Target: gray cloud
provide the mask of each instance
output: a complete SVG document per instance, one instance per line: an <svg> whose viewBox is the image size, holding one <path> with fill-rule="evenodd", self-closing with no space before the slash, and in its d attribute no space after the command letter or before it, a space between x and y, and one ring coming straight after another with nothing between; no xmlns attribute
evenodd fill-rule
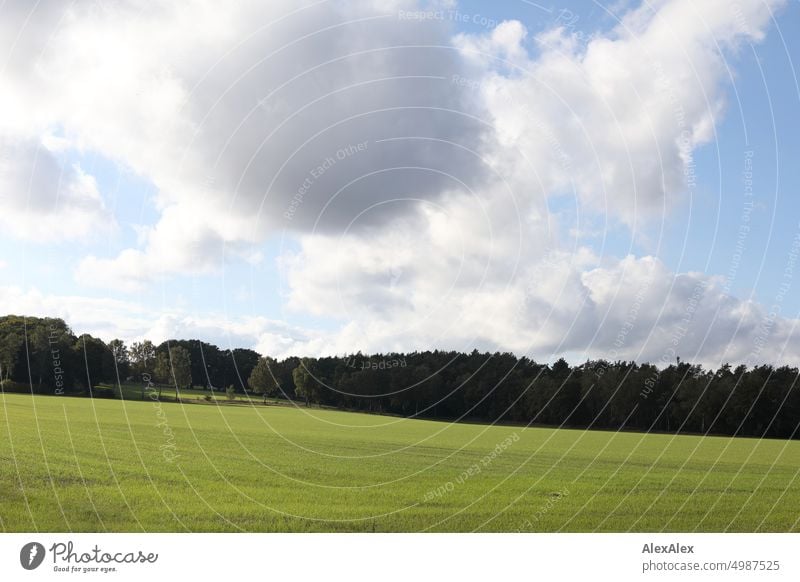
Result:
<svg viewBox="0 0 800 582"><path fill-rule="evenodd" d="M130 282L121 286L135 289L137 276L144 282L155 273L202 272L219 261L223 246L246 246L282 229L297 233L358 230L384 224L401 212L415 212L412 205L388 204L395 199L437 200L444 192L480 189L486 182L488 170L479 155L492 139L478 95L450 82L454 76L465 74L465 63L451 41L452 23L439 20L414 20L401 16L420 8L415 0L374 3L237 2L224 5L199 0L179 5L169 2L115 2L98 7L94 1L43 5L33 12L18 44L8 56L18 74L8 75L9 96L24 114L21 121L0 113L0 131L35 134L62 127L70 146L94 150L136 171L157 186L162 220L147 232L143 248L129 249L117 257L89 257L78 272L84 277L94 271L116 273ZM20 3L12 3L17 22L28 15ZM220 248L202 260L197 249Z"/></svg>

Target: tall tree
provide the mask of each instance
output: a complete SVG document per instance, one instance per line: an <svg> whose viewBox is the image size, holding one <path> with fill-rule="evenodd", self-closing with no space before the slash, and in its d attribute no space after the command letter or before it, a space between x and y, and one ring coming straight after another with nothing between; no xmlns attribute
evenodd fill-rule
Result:
<svg viewBox="0 0 800 582"><path fill-rule="evenodd" d="M237 348L230 351L226 361L231 363L230 369L233 374L225 379L225 383L232 383L236 386L243 386L247 381L261 358L259 353L250 349ZM271 359L271 371L274 376L277 371L275 367L277 363L274 359Z"/></svg>
<svg viewBox="0 0 800 582"><path fill-rule="evenodd" d="M13 331L4 332L0 329L0 381L9 379L15 368L21 350L23 346L23 339Z"/></svg>
<svg viewBox="0 0 800 582"><path fill-rule="evenodd" d="M141 342L134 342L129 349L129 360L131 364L132 371L139 375L147 373L154 373L156 362L156 349L153 343L149 340L145 340Z"/></svg>
<svg viewBox="0 0 800 582"><path fill-rule="evenodd" d="M180 390L191 387L192 383L191 366L191 359L188 350L180 346L170 347L168 352L159 351L156 356L155 373L156 380L160 383L174 386L176 390L176 398L180 400ZM162 392L159 388L159 398Z"/></svg>
<svg viewBox="0 0 800 582"><path fill-rule="evenodd" d="M191 364L191 360L189 351L182 347L178 346L170 349L170 361L172 373L172 379L177 390L191 387L192 383Z"/></svg>
<svg viewBox="0 0 800 582"><path fill-rule="evenodd" d="M310 401L315 400L317 396L315 375L314 371L315 365L314 360L307 358L302 358L298 366L293 370L292 374L296 395L304 399L306 406L309 406Z"/></svg>
<svg viewBox="0 0 800 582"><path fill-rule="evenodd" d="M117 374L120 378L124 378L128 376L130 364L130 359L129 352L123 341L119 339L114 339L109 342L108 345L115 363L116 364Z"/></svg>
<svg viewBox="0 0 800 582"><path fill-rule="evenodd" d="M273 372L276 363L274 359L269 357L261 357L248 378L248 384L253 392L264 396L265 402L267 396L274 396L280 389Z"/></svg>
<svg viewBox="0 0 800 582"><path fill-rule="evenodd" d="M116 381L117 379L113 356L111 352L103 341L88 334L83 334L77 338L74 345L82 364L84 377L91 393L93 387L99 383L106 382Z"/></svg>

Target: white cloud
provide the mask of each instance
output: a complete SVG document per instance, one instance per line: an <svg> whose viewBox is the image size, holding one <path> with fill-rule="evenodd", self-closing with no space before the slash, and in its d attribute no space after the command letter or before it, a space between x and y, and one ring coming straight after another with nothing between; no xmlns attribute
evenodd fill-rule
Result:
<svg viewBox="0 0 800 582"><path fill-rule="evenodd" d="M94 177L84 172L79 165L62 166L50 151L32 142L12 142L0 139L0 224L5 234L39 243L45 243L68 239L87 239L93 235L107 234L114 228L114 221L100 194Z"/></svg>
<svg viewBox="0 0 800 582"><path fill-rule="evenodd" d="M302 237L302 251L285 262L290 304L295 310L342 317L342 329L325 343L327 351L413 349L422 346L511 350L536 356L563 354L659 361L675 352L699 362L745 361L758 341L764 308L725 295L717 278L698 273L674 274L655 258L601 259L588 248L570 248L544 201L558 192L574 192L583 209L606 212L609 219L640 228L665 215L688 188L686 176L694 149L710 139L723 102L722 82L725 63L719 49L759 39L776 3L748 2L737 10L751 28L735 26L739 19L718 5L696 9L691 1L675 0L634 12L610 35L593 37L585 47L561 29L538 36L539 52L531 58L524 48L526 33L518 23L505 23L487 35L459 37L462 53L475 64L476 77L454 80L461 85L474 88L485 100L501 147L483 152L502 179L470 196L458 194L442 198L435 210L428 204L414 216L405 215L381 229L339 237L316 234ZM780 320L770 331L770 342L788 342L787 352L759 355L764 359L798 361L793 320Z"/></svg>
<svg viewBox="0 0 800 582"><path fill-rule="evenodd" d="M198 0L179 4L123 2L98 8L95 2L45 3L34 11L22 3L11 3L0 38L9 55L4 107L0 107L0 130L11 135L51 135L53 126L61 127L70 143L121 161L157 185L162 219L148 231L144 245L115 257L90 257L79 273L119 271L146 284L156 273L205 272L219 264L224 246L252 245L276 229L338 231L365 210L355 227L384 222L396 208L381 203L401 196L434 200L447 190L473 186L481 190L489 168L460 146L477 149L495 168L518 173L526 196L548 195L574 188L581 200L632 225L669 205L685 187L684 173L694 148L709 139L722 103L719 87L725 68L719 48L762 37L770 12L780 1L749 0L727 10L719 0L698 6L688 0L674 0L632 11L611 35L594 37L584 48L563 29L541 33L536 57L529 57L527 31L518 21L505 21L483 36L459 36L460 56L451 50L450 23L436 20L406 21L397 15L420 8L414 0L352 5L240 1L224 5ZM337 151L359 143L367 144L363 150L338 160ZM481 82L480 92L449 80L455 77ZM496 126L492 132L470 116L486 116ZM417 167L436 170L391 169Z"/></svg>
<svg viewBox="0 0 800 582"><path fill-rule="evenodd" d="M23 41L9 50L13 64L5 78L6 108L0 107L0 133L46 135L57 125L75 147L96 151L128 166L157 185L161 219L148 233L144 246L114 257L90 257L80 270L80 277L100 281L104 272L123 271L128 279L138 276L146 283L155 273L202 272L219 263L223 244L235 248L262 240L265 233L284 227L297 231L342 229L357 213L367 210L357 228L386 219L386 207L374 203L406 195L432 200L454 185L453 175L468 185L478 179L483 171L464 147L481 142L483 126L470 116L476 112L446 80L460 69L460 59L451 46L447 22L404 21L398 13L418 8L416 0L349 4L288 1L219 3L197 0L189 2L122 2L98 6L95 2L47 3L29 15L18 3L11 7L11 24L0 29L0 36L22 32ZM293 198L306 183L302 201L293 205Z"/></svg>
<svg viewBox="0 0 800 582"><path fill-rule="evenodd" d="M168 339L201 339L214 343L222 348L267 348L266 353L279 356L288 355L295 344L304 345L313 334L304 330L262 317L232 318L214 314L194 315L181 310L155 311L134 302L109 299L45 293L35 288L24 289L13 286L0 286L0 302L7 313L34 316L63 318L77 334L89 333L106 341L117 338L130 342L149 339L157 344Z"/></svg>
<svg viewBox="0 0 800 582"><path fill-rule="evenodd" d="M781 0L740 2L733 6L720 0L698 3L691 0L675 0L646 4L631 13L609 34L592 36L584 45L580 36L562 27L545 31L536 36L538 51L530 58L525 50L525 35L519 24L504 23L496 30L483 36L461 35L457 41L466 57L491 71L475 81L495 124L500 142L510 150L522 152L533 164L528 171L548 193L573 192L589 208L644 231L650 219L662 217L692 187L693 155L696 148L712 139L724 102L723 82L729 77L724 51L733 51L743 43L761 40L773 10L785 3Z"/></svg>
<svg viewBox="0 0 800 582"><path fill-rule="evenodd" d="M329 316L333 310L342 314L342 326L333 331L306 329L261 317L229 317L212 313L194 314L178 308L160 312L129 301L49 294L36 290L0 285L0 302L9 313L63 317L77 333L87 332L107 340L119 337L127 341L199 338L224 348L249 347L276 357L417 350L426 347L463 350L509 350L545 361L567 353L575 363L587 358L632 359L668 365L677 357L715 367L723 363L800 363L800 320L788 319L753 302L740 300L725 294L723 280L698 273L673 274L654 257L603 260L584 248L572 254L552 250L529 262L517 277L503 285L484 280L477 285L469 280L431 281L427 289L419 284L457 255L443 252L429 262L406 262L401 255L390 260L385 253L396 241L375 240L367 247L341 238L346 253L360 249L360 260L338 263L332 273L340 278L338 284L316 269L303 270L330 259L323 245L304 246L301 263L289 265L291 284L303 286L305 294L293 296L298 309L314 312L317 301L331 308L318 311ZM363 285L363 278L381 280L385 284L373 287ZM446 288L438 297L432 294Z"/></svg>
<svg viewBox="0 0 800 582"><path fill-rule="evenodd" d="M23 289L17 286L2 285L0 289L0 302L3 306L4 313L44 317L61 317L79 334L84 332L110 340L116 337L131 338L146 330L148 316L146 310L131 302L100 298L61 295L43 292L36 288Z"/></svg>
<svg viewBox="0 0 800 582"><path fill-rule="evenodd" d="M328 334L324 340L295 344L292 353L342 353L360 350L366 353L391 350L410 351L426 346L463 350L508 350L546 360L568 352L576 362L586 358L628 359L669 365L678 356L685 360L717 366L724 362L754 364L763 362L800 364L800 320L786 319L751 301L739 300L724 293L724 280L699 273L672 273L655 257L627 257L618 261L598 259L589 249L579 249L573 254L553 250L536 259L529 256L524 269L511 280L442 280L458 271L445 265L456 263L460 255L433 248L428 260L400 261L402 275L389 288L392 262L383 254L395 244L386 237L364 245L348 240L307 243L288 273L296 309L324 314L337 310L347 321L337 334ZM330 257L341 253L349 259L330 265ZM368 285L364 281L383 279L382 284ZM428 279L436 271L440 279Z"/></svg>
<svg viewBox="0 0 800 582"><path fill-rule="evenodd" d="M179 335L234 338L278 355L438 347L531 350L536 354L570 353L658 360L671 349L688 304L694 304L690 328L677 339L681 352L696 360L746 359L757 342L764 308L725 296L717 279L700 273L674 274L653 257L602 259L590 249L569 245L547 203L553 196L572 194L579 209L628 226L638 237L682 199L696 148L711 140L724 107L725 56L743 43L761 40L778 0L743 0L733 8L721 1L663 0L631 11L613 31L584 40L560 28L531 36L519 22L507 21L483 35L463 35L453 40L448 22L407 22L397 12L416 9L417 1L353 3L236 2L223 5L197 0L190 2L124 2L99 8L95 2L49 3L30 20L2 78L8 88L0 97L0 134L43 142L53 149L85 148L124 163L157 187L159 222L139 229L141 244L113 256L88 256L75 273L81 282L133 291L172 273L212 273L230 256L258 261L257 246L267 234L287 227L299 239L300 253L282 258L293 310L341 319L338 332L314 333L259 319L230 322L222 318L166 314L136 326L156 339ZM788 341L788 351L775 356L796 361L794 320L780 320L770 327L771 342ZM76 199L97 200L96 192L75 169ZM13 3L18 23L0 27L0 49L28 12ZM703 301L692 298L700 286ZM632 323L631 305L639 305Z"/></svg>

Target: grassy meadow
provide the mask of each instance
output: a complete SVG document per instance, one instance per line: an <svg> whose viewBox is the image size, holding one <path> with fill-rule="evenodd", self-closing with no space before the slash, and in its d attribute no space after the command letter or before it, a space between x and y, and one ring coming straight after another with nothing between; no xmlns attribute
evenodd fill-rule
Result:
<svg viewBox="0 0 800 582"><path fill-rule="evenodd" d="M800 441L623 433L444 423L286 406L191 404L0 394L0 531L358 531L776 531L797 531L800 514Z"/></svg>

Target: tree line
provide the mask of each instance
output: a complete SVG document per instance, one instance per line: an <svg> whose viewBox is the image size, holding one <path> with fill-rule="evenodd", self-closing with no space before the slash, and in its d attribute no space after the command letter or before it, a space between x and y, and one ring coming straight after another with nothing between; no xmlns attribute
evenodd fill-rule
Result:
<svg viewBox="0 0 800 582"><path fill-rule="evenodd" d="M248 388L246 382L261 356L253 350L240 348L225 350L211 344L194 340L170 340L157 345L147 340L126 345L122 340L115 339L107 343L88 334L76 335L62 319L12 316L0 317L0 380L6 390L23 386L26 390L41 393L85 394L94 393L98 384L113 384L132 381L141 382L144 375L154 378L157 382L182 389L194 386L206 388L234 386L236 391L245 392Z"/></svg>
<svg viewBox="0 0 800 582"><path fill-rule="evenodd" d="M62 319L9 316L0 318L0 378L4 390L18 389L46 393L94 394L93 387L100 383L138 381L145 375L177 388L229 389L252 397L255 403L262 397L282 398L303 404L408 417L590 428L797 438L800 415L800 391L796 385L800 373L796 367L763 365L753 367L724 365L715 370L680 361L660 369L651 364L622 361L591 360L574 366L561 359L549 365L509 353L434 351L329 357L276 359L248 349L225 349L197 340L170 340L157 345L145 340L127 346L120 339L105 343L87 334L76 336Z"/></svg>

